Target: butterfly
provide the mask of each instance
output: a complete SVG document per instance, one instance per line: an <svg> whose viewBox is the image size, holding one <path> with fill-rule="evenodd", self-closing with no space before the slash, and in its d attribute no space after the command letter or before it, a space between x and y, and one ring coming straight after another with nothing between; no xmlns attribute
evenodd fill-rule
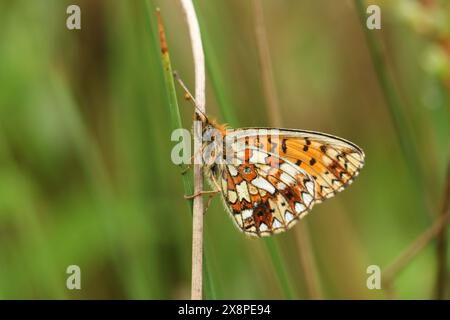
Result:
<svg viewBox="0 0 450 320"><path fill-rule="evenodd" d="M277 234L288 230L311 211L314 205L334 196L351 184L363 166L365 156L363 150L354 143L332 135L312 131L289 129L265 128L249 128L231 129L210 119L202 111L196 110L196 119L201 125L202 138L203 166L205 174L211 186L221 193L225 205L237 227L247 235L259 237Z"/></svg>

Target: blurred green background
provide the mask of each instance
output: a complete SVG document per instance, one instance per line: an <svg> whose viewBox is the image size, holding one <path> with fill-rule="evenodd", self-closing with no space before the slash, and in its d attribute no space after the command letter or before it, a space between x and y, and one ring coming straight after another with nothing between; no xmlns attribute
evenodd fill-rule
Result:
<svg viewBox="0 0 450 320"><path fill-rule="evenodd" d="M0 0L0 298L43 299L173 299L190 297L191 217L184 193L180 169L171 162L171 124L160 58L154 9L161 7L173 66L193 89L193 64L186 22L178 1L111 0L107 1ZM450 33L450 7L448 1L374 1L382 8L382 30L364 31L354 1L313 0L297 1L263 0L261 4L270 57L283 127L322 131L347 138L365 149L366 165L353 185L336 197L314 208L313 213L284 235L277 235L271 243L263 239L248 239L236 229L217 196L205 216L205 255L210 280L207 298L277 299L292 298L377 299L389 297L385 290L369 290L366 286L368 265L387 266L430 225L441 209L449 153ZM267 109L255 28L255 8L251 1L194 1L202 30L207 66L207 111L210 116L234 126L268 126L272 115ZM394 297L405 299L426 299L432 297L436 279L436 249L432 242L394 279ZM385 67L392 82L391 90L399 102L393 106L401 119L399 128L376 73ZM309 275L301 261L306 225L310 242L308 250L316 279L316 295L308 289ZM72 3L81 6L82 31L66 29L66 7ZM81 266L82 290L66 290L66 268L73 264ZM371 32L382 49L382 65L373 64L365 33ZM185 127L190 128L193 110L179 89L179 102ZM290 296L280 281L280 272L288 281Z"/></svg>

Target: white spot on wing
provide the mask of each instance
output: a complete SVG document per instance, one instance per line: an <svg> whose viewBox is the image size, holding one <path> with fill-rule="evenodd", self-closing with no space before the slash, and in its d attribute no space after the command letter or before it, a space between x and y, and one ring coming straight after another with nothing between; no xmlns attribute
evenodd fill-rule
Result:
<svg viewBox="0 0 450 320"><path fill-rule="evenodd" d="M277 188L280 190L284 190L286 188L286 184L282 183L283 182L278 182L277 184Z"/></svg>
<svg viewBox="0 0 450 320"><path fill-rule="evenodd" d="M313 199L313 198L310 194L304 193L302 193L303 198L303 202L304 202L306 206L309 206Z"/></svg>
<svg viewBox="0 0 450 320"><path fill-rule="evenodd" d="M230 165L228 165L228 169L230 173L232 176L236 176L238 175L238 171L237 170L234 166Z"/></svg>
<svg viewBox="0 0 450 320"><path fill-rule="evenodd" d="M314 183L311 181L307 181L305 184L306 187L309 193L313 195L314 193Z"/></svg>
<svg viewBox="0 0 450 320"><path fill-rule="evenodd" d="M290 222L294 219L294 217L291 212L287 211L285 213L285 218L288 224Z"/></svg>
<svg viewBox="0 0 450 320"><path fill-rule="evenodd" d="M272 228L278 229L276 228L281 228L283 227L279 220L278 219L274 219L273 222L272 226L274 227Z"/></svg>
<svg viewBox="0 0 450 320"><path fill-rule="evenodd" d="M244 199L250 202L250 196L248 190L246 181L242 181L241 183L236 185L236 189L240 201Z"/></svg>
<svg viewBox="0 0 450 320"><path fill-rule="evenodd" d="M228 198L231 203L235 203L237 199L237 195L235 191L229 190L228 193Z"/></svg>
<svg viewBox="0 0 450 320"><path fill-rule="evenodd" d="M275 187L269 182L265 179L261 177L256 177L258 178L253 179L251 183L252 184L257 187L261 189L265 190L271 194L274 194L275 190Z"/></svg>
<svg viewBox="0 0 450 320"><path fill-rule="evenodd" d="M306 207L302 204L298 202L296 202L295 205L295 209L297 213L301 213L306 210Z"/></svg>
<svg viewBox="0 0 450 320"><path fill-rule="evenodd" d="M253 210L251 209L246 209L241 212L242 216L242 217L244 220L248 218L252 217L253 213Z"/></svg>
<svg viewBox="0 0 450 320"><path fill-rule="evenodd" d="M260 232L268 231L268 227L265 223L261 223L259 227Z"/></svg>
<svg viewBox="0 0 450 320"><path fill-rule="evenodd" d="M329 148L327 148L327 155L332 158L335 159L338 154L338 153L335 149Z"/></svg>
<svg viewBox="0 0 450 320"><path fill-rule="evenodd" d="M243 228L243 220L241 214L237 214L233 215L234 218L236 223L239 228Z"/></svg>

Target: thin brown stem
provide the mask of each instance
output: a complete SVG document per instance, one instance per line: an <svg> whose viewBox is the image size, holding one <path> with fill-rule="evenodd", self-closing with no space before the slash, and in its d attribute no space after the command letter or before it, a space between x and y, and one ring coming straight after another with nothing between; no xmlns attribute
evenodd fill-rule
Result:
<svg viewBox="0 0 450 320"><path fill-rule="evenodd" d="M439 217L430 228L423 233L406 249L387 267L384 270L383 283L386 290L390 291L392 288L392 283L398 273L411 262L414 257L433 239L437 236L440 231L445 227L450 217L450 212L448 211Z"/></svg>
<svg viewBox="0 0 450 320"><path fill-rule="evenodd" d="M271 125L280 127L282 123L282 119L272 68L270 56L270 51L267 39L262 5L260 0L252 0L253 8L254 12L256 37L262 77L264 94L267 102L267 111ZM311 248L307 223L298 223L301 225L295 233L299 251L301 263L306 283L308 294L311 299L319 299L322 297L320 285L317 275L315 261Z"/></svg>
<svg viewBox="0 0 450 320"><path fill-rule="evenodd" d="M181 4L186 16L186 20L188 25L194 61L195 75L195 96L196 106L201 113L205 114L205 68L204 55L199 25L193 4L191 0L180 0ZM192 248L192 268L191 291L191 300L202 300L203 272L203 214L204 210L202 196L194 197L193 204L193 225ZM193 168L194 182L194 194L200 193L203 189L202 158L201 153L196 152L194 170ZM201 149L201 142L202 130L201 126L198 122L194 122L194 147L196 151Z"/></svg>
<svg viewBox="0 0 450 320"><path fill-rule="evenodd" d="M436 249L437 259L437 274L435 286L435 299L445 299L446 295L446 291L448 287L447 260L447 235L448 223L445 223L441 229L437 236L437 245ZM450 198L450 161L449 161L446 178L443 198L442 205L441 216L449 216Z"/></svg>
<svg viewBox="0 0 450 320"><path fill-rule="evenodd" d="M276 89L274 81L269 48L264 21L264 17L262 5L260 0L253 0L253 5L255 20L255 28L257 44L259 56L264 93L267 104L268 114L271 124L278 127L281 125L281 116Z"/></svg>
<svg viewBox="0 0 450 320"><path fill-rule="evenodd" d="M300 257L309 297L312 299L322 299L323 295L321 289L320 283L319 283L316 270L317 270L315 260L312 254L310 239L309 230L308 226L305 221L304 223L299 223L297 228L296 237L300 254Z"/></svg>

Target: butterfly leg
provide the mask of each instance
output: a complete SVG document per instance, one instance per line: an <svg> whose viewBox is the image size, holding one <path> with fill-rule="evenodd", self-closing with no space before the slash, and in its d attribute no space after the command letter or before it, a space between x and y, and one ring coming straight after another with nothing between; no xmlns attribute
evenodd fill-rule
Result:
<svg viewBox="0 0 450 320"><path fill-rule="evenodd" d="M211 194L209 195L206 205L204 209L204 213L205 215L215 195L219 193L217 192L218 193Z"/></svg>
<svg viewBox="0 0 450 320"><path fill-rule="evenodd" d="M204 209L204 214L206 213L215 195L221 192L221 189L214 176L213 175L211 181L212 181L216 188L216 192L209 195L206 205Z"/></svg>
<svg viewBox="0 0 450 320"><path fill-rule="evenodd" d="M210 195L214 196L216 194L220 192L220 190L213 190L209 191L201 191L196 193L192 195L185 195L184 198L189 200L199 196L206 195Z"/></svg>
<svg viewBox="0 0 450 320"><path fill-rule="evenodd" d="M192 199L198 196L203 195L209 195L206 205L204 208L204 214L205 214L209 207L211 203L214 196L220 192L220 190L214 190L210 191L203 191L190 196L184 196L185 199Z"/></svg>

